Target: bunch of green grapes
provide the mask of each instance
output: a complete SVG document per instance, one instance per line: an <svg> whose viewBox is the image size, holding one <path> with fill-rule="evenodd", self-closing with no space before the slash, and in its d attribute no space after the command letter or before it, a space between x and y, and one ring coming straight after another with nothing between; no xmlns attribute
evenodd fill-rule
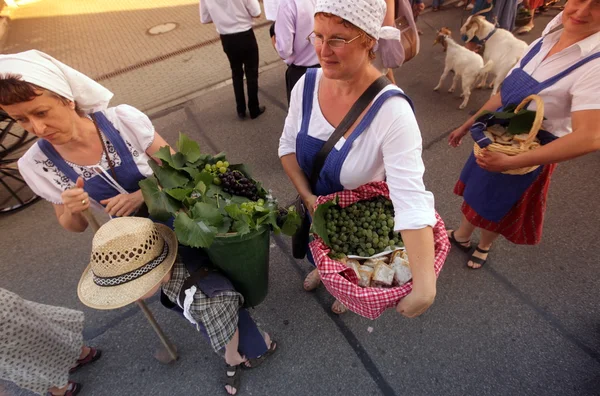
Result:
<svg viewBox="0 0 600 396"><path fill-rule="evenodd" d="M249 216L253 216L256 212L255 207L258 206L264 206L265 202L263 199L258 199L258 201L250 201L241 203L240 206L241 211L249 215Z"/></svg>
<svg viewBox="0 0 600 396"><path fill-rule="evenodd" d="M214 164L206 164L204 170L214 176L213 183L216 185L221 185L221 180L218 176L221 174L225 174L228 170L229 165L228 161L218 161Z"/></svg>
<svg viewBox="0 0 600 396"><path fill-rule="evenodd" d="M392 249L398 246L403 246L400 234L394 231L394 211L391 201L383 197L378 197L369 201L360 201L344 208L333 206L328 209L326 216L326 224L332 256L347 255L371 256L381 252L389 245Z"/></svg>

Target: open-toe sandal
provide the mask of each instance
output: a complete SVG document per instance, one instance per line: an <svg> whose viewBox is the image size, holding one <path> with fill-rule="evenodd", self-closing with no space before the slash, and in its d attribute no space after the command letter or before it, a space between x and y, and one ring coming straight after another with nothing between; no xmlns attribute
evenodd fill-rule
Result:
<svg viewBox="0 0 600 396"><path fill-rule="evenodd" d="M241 364L233 366L227 365L226 364L226 368L224 386L229 386L235 389L236 396L240 392L241 378ZM226 394L230 394L226 388L225 389ZM228 375L233 372L233 375Z"/></svg>
<svg viewBox="0 0 600 396"><path fill-rule="evenodd" d="M454 235L455 231L451 231L449 235L449 238L450 242L464 252L470 252L472 248L470 243L470 239L466 241L457 241ZM463 245L466 243L470 244L467 246Z"/></svg>
<svg viewBox="0 0 600 396"><path fill-rule="evenodd" d="M82 385L78 383L72 381L68 381L68 386L66 391L62 394L58 395L59 394L54 394L50 392L47 392L47 396L74 396L78 394L81 391Z"/></svg>
<svg viewBox="0 0 600 396"><path fill-rule="evenodd" d="M96 361L100 358L102 354L101 350L97 349L93 347L89 347L90 349L89 353L84 357L80 359L77 360L76 365L72 367L69 371L70 374L74 373L82 367L88 364L92 363Z"/></svg>
<svg viewBox="0 0 600 396"><path fill-rule="evenodd" d="M306 291L312 291L314 290L320 285L321 281L320 275L317 269L311 271L305 278L303 286Z"/></svg>
<svg viewBox="0 0 600 396"><path fill-rule="evenodd" d="M338 315L340 315L346 313L348 310L348 308L342 303L338 300L335 300L331 307L332 312Z"/></svg>
<svg viewBox="0 0 600 396"><path fill-rule="evenodd" d="M256 358L247 359L247 361L241 366L245 369L252 369L257 367L261 365L267 358L271 356L276 352L277 348L277 344L275 341L271 341L271 345L270 346L264 354Z"/></svg>
<svg viewBox="0 0 600 396"><path fill-rule="evenodd" d="M472 254L469 260L475 264L477 264L481 266L476 268L472 267L469 267L467 262L467 265L468 268L476 270L476 269L480 269L486 264L487 260L487 257L486 259L482 259L478 257L474 256L474 254ZM482 249L477 246L474 251L475 252L476 251L483 254L488 254L490 249L486 250Z"/></svg>

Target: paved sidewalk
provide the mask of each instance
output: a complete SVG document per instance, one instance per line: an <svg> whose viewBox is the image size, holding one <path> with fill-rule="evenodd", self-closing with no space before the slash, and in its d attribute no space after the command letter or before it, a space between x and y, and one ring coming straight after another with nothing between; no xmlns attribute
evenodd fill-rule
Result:
<svg viewBox="0 0 600 396"><path fill-rule="evenodd" d="M213 24L200 24L198 0L40 0L13 8L8 36L3 52L10 53L33 49L44 51L104 84L116 94L112 104L128 103L144 111L229 79L231 74L227 59L221 48L219 37ZM263 17L256 20L255 29L260 50L260 66L280 61L271 44L268 32L269 23ZM177 29L158 35L147 34L150 28L165 23L177 23Z"/></svg>

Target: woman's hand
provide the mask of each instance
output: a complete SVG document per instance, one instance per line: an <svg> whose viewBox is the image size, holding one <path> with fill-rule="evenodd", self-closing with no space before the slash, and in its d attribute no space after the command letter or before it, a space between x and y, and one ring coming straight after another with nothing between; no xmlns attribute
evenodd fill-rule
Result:
<svg viewBox="0 0 600 396"><path fill-rule="evenodd" d="M409 318L413 318L422 314L431 306L434 301L436 294L435 274L433 274L433 282L429 282L426 284L413 284L413 290L407 296L400 300L400 301L396 308L397 312Z"/></svg>
<svg viewBox="0 0 600 396"><path fill-rule="evenodd" d="M119 217L128 216L137 211L144 201L143 196L141 190L135 192L130 194L120 194L114 197L100 201L101 204L106 205L105 211L110 215Z"/></svg>
<svg viewBox="0 0 600 396"><path fill-rule="evenodd" d="M90 207L90 202L88 193L84 191L84 179L79 176L74 187L65 191L61 195L61 197L65 211L72 215L81 213L82 212Z"/></svg>
<svg viewBox="0 0 600 396"><path fill-rule="evenodd" d="M462 126L453 131L449 136L448 141L449 145L453 147L458 147L461 143L463 137L468 133L468 129Z"/></svg>
<svg viewBox="0 0 600 396"><path fill-rule="evenodd" d="M491 172L503 172L509 170L519 168L513 165L514 156L510 156L505 154L494 152L487 150L483 150L480 154L476 156L476 161L479 166L484 169Z"/></svg>
<svg viewBox="0 0 600 396"><path fill-rule="evenodd" d="M311 194L306 197L302 198L305 206L309 212L311 218L314 214L315 209L314 208L317 198L317 196Z"/></svg>

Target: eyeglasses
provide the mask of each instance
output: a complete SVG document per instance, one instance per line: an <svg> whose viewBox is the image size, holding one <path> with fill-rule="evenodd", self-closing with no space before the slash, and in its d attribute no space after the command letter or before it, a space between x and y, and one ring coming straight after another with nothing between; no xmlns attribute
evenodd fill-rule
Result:
<svg viewBox="0 0 600 396"><path fill-rule="evenodd" d="M321 37L316 36L314 32L307 37L307 39L310 43L315 46L322 46L325 41L329 47L337 49L344 47L346 45L351 43L363 35L361 34L349 40L339 39L340 38L333 39L329 39L325 40Z"/></svg>

